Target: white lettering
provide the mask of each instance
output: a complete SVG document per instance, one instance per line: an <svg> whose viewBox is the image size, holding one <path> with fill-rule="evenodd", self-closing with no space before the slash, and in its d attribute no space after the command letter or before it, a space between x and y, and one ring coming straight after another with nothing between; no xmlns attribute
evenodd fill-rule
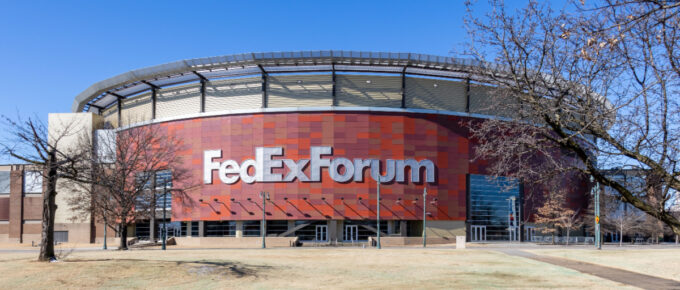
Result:
<svg viewBox="0 0 680 290"><path fill-rule="evenodd" d="M205 150L204 153L204 184L212 184L212 180L213 170L219 169L220 163L211 161L215 158L221 158L222 150Z"/></svg>
<svg viewBox="0 0 680 290"><path fill-rule="evenodd" d="M358 158L351 160L342 157L332 159L322 157L332 155L333 148L329 146L311 146L310 151L310 159L301 159L297 161L289 159L273 159L274 156L284 156L283 147L255 147L255 154L256 158L244 160L240 165L234 160L226 160L222 162L213 162L214 158L221 158L222 150L205 150L204 155L204 184L212 184L213 171L218 170L219 179L226 184L235 184L240 178L244 183L265 182L291 182L297 179L302 182L320 182L322 168L327 167L330 178L337 182L364 182L364 170L369 167L371 178L377 182L378 177L382 183L397 182L406 182L406 169L411 170L410 178L412 182L421 182L421 170L424 170L425 182L431 183L435 182L435 165L432 161L425 159L418 161L413 159L401 160L395 160L389 159L384 161L384 169L381 161L377 159L362 159ZM285 168L289 169L284 178L282 173L273 173L273 168ZM310 171L310 178L303 172L309 164ZM251 175L249 171L251 167L255 170Z"/></svg>

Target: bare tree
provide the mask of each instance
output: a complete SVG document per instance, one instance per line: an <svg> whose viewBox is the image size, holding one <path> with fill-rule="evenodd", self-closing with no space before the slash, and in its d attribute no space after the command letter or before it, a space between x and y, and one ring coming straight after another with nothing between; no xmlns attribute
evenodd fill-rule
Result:
<svg viewBox="0 0 680 290"><path fill-rule="evenodd" d="M87 152L71 146L63 146L67 139L74 138L80 138L80 134L86 134L80 130L77 122L64 120L59 129L50 132L43 122L36 118L23 119L20 117L15 120L2 115L5 128L10 136L8 140L4 140L0 145L3 154L7 154L16 159L36 167L46 181L46 187L43 191L41 240L38 261L48 261L56 259L54 248L54 227L56 210L57 180L60 178L75 179L84 168L83 160L87 159Z"/></svg>
<svg viewBox="0 0 680 290"><path fill-rule="evenodd" d="M140 218L154 218L156 209L155 202L158 193L156 189L156 174L160 171L170 171L172 176L172 184L177 190L180 183L188 178L190 172L183 167L180 152L183 146L181 140L167 134L157 125L149 125L117 131L100 131L94 139L94 144L88 143L89 138L84 141L83 147L92 148L93 152L90 162L90 170L81 174L79 179L87 181L75 184L82 189L76 192L68 202L73 209L84 214L93 213L99 221L103 221L107 225L119 233L120 241L119 250L127 250L128 226Z"/></svg>
<svg viewBox="0 0 680 290"><path fill-rule="evenodd" d="M567 191L562 188L555 188L549 192L542 206L537 209L537 213L535 215L535 222L547 226L542 230L545 232L552 233L553 237L553 244L555 234L560 230L566 230L567 236L567 240L566 244L568 247L571 231L577 229L582 223L580 212L580 208L575 210L570 207L567 202Z"/></svg>
<svg viewBox="0 0 680 290"><path fill-rule="evenodd" d="M480 62L472 68L475 77L496 87L491 95L488 108L503 108L494 112L504 117L469 124L472 136L481 142L475 150L475 157L492 160L491 174L514 177L526 183L543 183L566 173L593 176L597 182L614 189L624 201L667 224L676 234L680 234L680 221L669 212L670 204L680 187L680 171L677 167L680 155L680 106L678 97L680 70L680 2L645 0L604 0L590 6L576 2L563 11L554 11L548 5L531 2L523 9L509 13L502 1L490 1L492 8L485 18L474 17L473 4L468 4L470 11L467 22L472 40L469 53ZM604 169L614 167L637 168L649 172L647 183L655 187L655 200L649 199L606 174Z"/></svg>
<svg viewBox="0 0 680 290"><path fill-rule="evenodd" d="M622 246L623 240L625 236L633 235L636 231L640 230L645 217L643 212L635 208L626 206L626 203L623 202L620 197L614 196L608 196L607 201L608 206L604 207L604 214L602 218L603 226L611 232L618 233L619 239L619 246Z"/></svg>

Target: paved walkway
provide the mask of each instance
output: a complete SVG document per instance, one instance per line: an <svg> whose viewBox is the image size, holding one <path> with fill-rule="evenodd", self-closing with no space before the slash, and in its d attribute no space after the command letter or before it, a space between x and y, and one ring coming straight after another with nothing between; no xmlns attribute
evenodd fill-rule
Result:
<svg viewBox="0 0 680 290"><path fill-rule="evenodd" d="M645 289L680 289L680 282L678 281L661 278L625 270L583 262L560 258L538 255L517 249L507 248L505 249L493 249L495 250L510 255L522 257L563 267L572 269L577 271L613 281Z"/></svg>

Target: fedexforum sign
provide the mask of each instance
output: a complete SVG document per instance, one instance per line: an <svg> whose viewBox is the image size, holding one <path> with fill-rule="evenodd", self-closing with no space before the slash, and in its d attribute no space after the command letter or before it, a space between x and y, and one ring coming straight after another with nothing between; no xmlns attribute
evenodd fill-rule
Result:
<svg viewBox="0 0 680 290"><path fill-rule="evenodd" d="M291 182L297 179L303 182L321 182L321 168L327 168L331 179L337 182L362 182L364 177L363 173L366 168L370 168L370 174L373 180L377 181L379 177L382 183L394 181L399 182L406 182L405 176L406 168L410 169L412 182L420 182L420 171L424 168L425 182L431 183L435 182L435 166L432 161L425 159L418 161L413 159L401 160L395 160L389 159L385 161L385 175L380 174L381 161L377 159L358 159L350 160L346 158L336 158L330 159L321 157L332 155L333 148L329 146L312 146L310 150L310 159L302 159L297 161L289 159L272 159L273 156L283 156L283 147L255 147L255 159L247 159L240 164L234 160L226 160L220 163L213 160L222 157L222 150L210 150L204 151L204 184L212 184L213 171L217 170L219 178L224 184L235 184L240 178L244 183L265 182ZM271 169L284 167L288 167L288 173L284 176L280 173L273 173ZM307 176L303 171L309 165L311 176ZM254 167L254 175L249 174L249 167Z"/></svg>

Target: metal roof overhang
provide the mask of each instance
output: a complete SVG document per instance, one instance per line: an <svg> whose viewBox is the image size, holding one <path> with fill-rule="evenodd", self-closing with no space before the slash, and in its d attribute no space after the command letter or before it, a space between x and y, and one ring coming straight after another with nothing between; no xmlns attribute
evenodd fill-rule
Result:
<svg viewBox="0 0 680 290"><path fill-rule="evenodd" d="M201 76L209 80L223 78L269 73L318 72L342 71L355 72L402 73L430 76L456 78L470 77L471 67L479 67L483 64L473 60L423 54L355 51L327 51L272 52L239 54L183 60L135 70L96 83L77 95L72 106L72 112L88 111L107 107L116 102L119 96L125 98L149 90L154 86L161 87L199 81Z"/></svg>

